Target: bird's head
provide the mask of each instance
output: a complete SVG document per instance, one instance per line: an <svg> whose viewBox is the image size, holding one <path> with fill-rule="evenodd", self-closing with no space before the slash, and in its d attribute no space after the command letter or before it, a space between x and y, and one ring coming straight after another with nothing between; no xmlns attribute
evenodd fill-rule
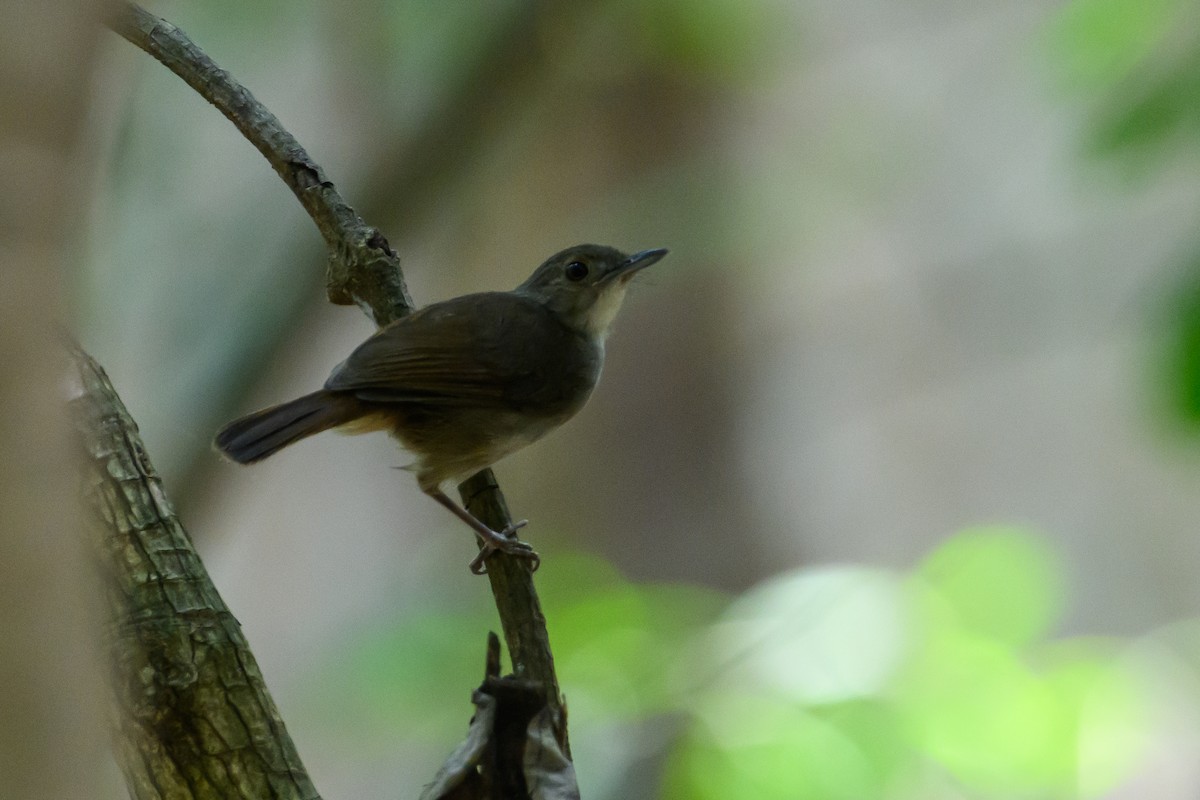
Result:
<svg viewBox="0 0 1200 800"><path fill-rule="evenodd" d="M630 280L635 273L655 263L667 254L667 249L651 249L628 255L608 246L584 244L566 249L548 258L516 291L539 301L552 311L567 325L595 339L603 340L620 308Z"/></svg>

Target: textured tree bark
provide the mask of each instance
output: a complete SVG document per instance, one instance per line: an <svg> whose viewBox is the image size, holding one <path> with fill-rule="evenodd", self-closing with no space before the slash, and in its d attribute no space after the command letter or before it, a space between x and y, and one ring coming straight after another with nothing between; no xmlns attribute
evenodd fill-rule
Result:
<svg viewBox="0 0 1200 800"><path fill-rule="evenodd" d="M237 622L216 591L177 516L144 449L137 428L102 369L84 352L73 348L73 365L78 379L71 402L74 421L86 456L85 497L102 530L100 550L107 576L109 622L106 643L114 670L113 686L119 706L118 757L134 800L225 798L312 800L320 798L303 767Z"/></svg>

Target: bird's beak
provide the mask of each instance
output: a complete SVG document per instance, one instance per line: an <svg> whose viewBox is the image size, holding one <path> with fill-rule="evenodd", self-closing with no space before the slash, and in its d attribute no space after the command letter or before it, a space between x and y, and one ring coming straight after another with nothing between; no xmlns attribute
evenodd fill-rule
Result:
<svg viewBox="0 0 1200 800"><path fill-rule="evenodd" d="M623 282L627 281L637 272L656 263L670 252L664 248L658 248L639 252L629 256L615 268L609 278L618 278Z"/></svg>

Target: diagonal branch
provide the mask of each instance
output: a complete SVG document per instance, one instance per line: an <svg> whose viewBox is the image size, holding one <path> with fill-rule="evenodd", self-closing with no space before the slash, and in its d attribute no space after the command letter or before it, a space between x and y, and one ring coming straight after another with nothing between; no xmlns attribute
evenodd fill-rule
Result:
<svg viewBox="0 0 1200 800"><path fill-rule="evenodd" d="M111 24L115 31L172 70L221 111L264 156L301 202L330 248L327 288L332 303L359 305L380 327L413 309L401 272L398 258L378 229L368 226L340 195L331 181L271 112L214 62L178 28L130 3ZM498 553L489 559L489 579L515 671L521 678L543 685L555 735L564 751L569 754L565 710L554 669L547 630L531 574L523 561ZM511 523L505 502L491 470L485 470L459 487L465 506L496 531Z"/></svg>
<svg viewBox="0 0 1200 800"><path fill-rule="evenodd" d="M85 453L85 500L103 529L100 552L108 576L110 624L106 639L115 673L113 684L120 709L119 759L135 800L162 800L175 797L251 797L275 800L319 800L237 622L220 597L179 520L146 453L135 424L101 367L80 349L71 346L74 380L71 410Z"/></svg>

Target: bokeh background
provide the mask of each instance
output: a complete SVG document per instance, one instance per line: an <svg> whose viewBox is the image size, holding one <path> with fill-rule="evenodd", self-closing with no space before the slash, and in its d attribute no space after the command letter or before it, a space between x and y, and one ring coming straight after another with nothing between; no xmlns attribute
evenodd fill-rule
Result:
<svg viewBox="0 0 1200 800"><path fill-rule="evenodd" d="M366 218L390 237L417 302L516 285L549 253L581 241L672 251L636 285L609 343L605 377L584 413L550 438L498 465L510 505L545 558L539 579L565 692L580 783L589 798L1195 798L1200 792L1200 285L1200 6L1187 0L1088 0L967 4L938 0L694 0L229 2L150 6L185 30L277 114ZM324 303L322 242L296 202L234 128L159 64L112 36L95 84L89 148L96 166L75 294L82 343L110 370L225 598L242 623L309 770L326 797L414 798L465 731L488 630L498 627L486 584L467 573L471 536L397 470L407 459L386 437L319 436L250 469L220 462L208 443L230 417L311 390L372 328L360 312Z"/></svg>

